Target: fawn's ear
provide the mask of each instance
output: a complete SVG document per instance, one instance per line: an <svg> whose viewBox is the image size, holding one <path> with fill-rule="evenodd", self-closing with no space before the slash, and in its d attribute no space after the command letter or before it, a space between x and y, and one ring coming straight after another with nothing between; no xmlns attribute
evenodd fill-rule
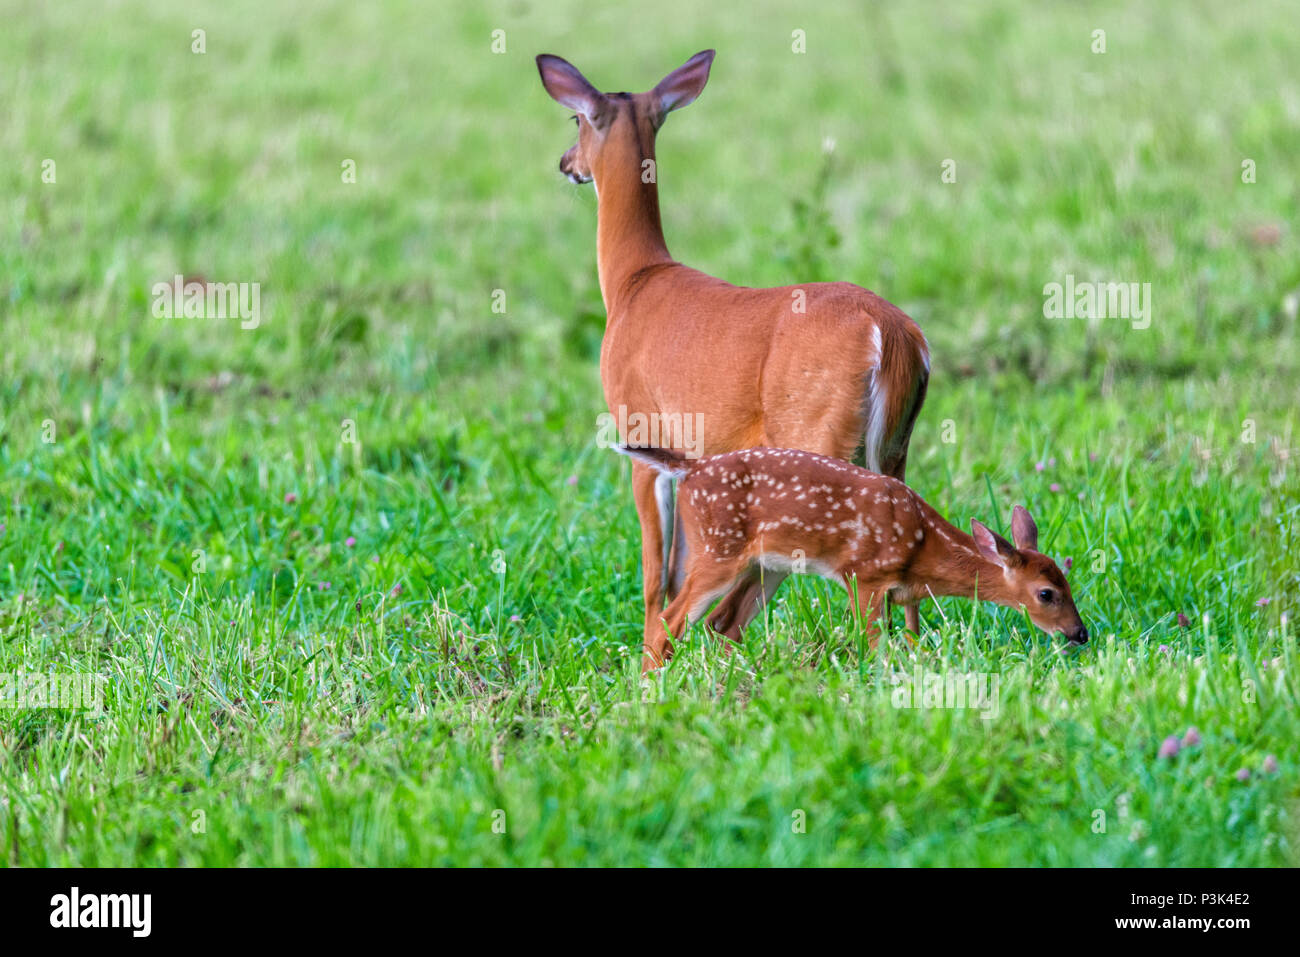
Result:
<svg viewBox="0 0 1300 957"><path fill-rule="evenodd" d="M550 96L565 107L585 116L590 121L598 112L605 97L590 84L577 68L561 57L541 53L536 60L543 85Z"/></svg>
<svg viewBox="0 0 1300 957"><path fill-rule="evenodd" d="M683 65L666 76L654 89L662 114L688 105L699 96L707 82L715 51L710 49L696 54Z"/></svg>
<svg viewBox="0 0 1300 957"><path fill-rule="evenodd" d="M1011 526L1012 538L1017 549L1038 551L1038 530L1033 518L1023 506L1016 505L1014 509Z"/></svg>
<svg viewBox="0 0 1300 957"><path fill-rule="evenodd" d="M1016 567L1022 563L1022 559L1013 546L1003 538L976 520L971 519L972 534L980 554L989 561L1006 569Z"/></svg>

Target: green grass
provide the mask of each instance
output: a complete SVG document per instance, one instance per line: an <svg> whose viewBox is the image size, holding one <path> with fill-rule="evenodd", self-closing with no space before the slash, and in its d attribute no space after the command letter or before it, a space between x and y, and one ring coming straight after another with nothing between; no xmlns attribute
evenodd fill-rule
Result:
<svg viewBox="0 0 1300 957"><path fill-rule="evenodd" d="M825 4L795 13L765 2L738 12L700 3L283 4L21 4L0 2L0 226L0 672L104 675L104 713L0 708L0 852L9 865L778 864L1284 865L1297 863L1300 717L1296 641L1297 507L1300 82L1293 67L1300 27L1284 2L1065 5ZM681 260L749 286L842 277L879 291L918 319L931 341L935 372L912 446L908 480L953 521L1005 524L1016 501L1035 512L1048 553L1073 558L1072 589L1095 641L1067 655L1015 613L951 600L926 606L923 641L865 656L841 595L819 580L794 581L730 659L698 633L661 677L640 680L639 544L625 461L596 445L602 308L594 267L595 198L555 172L573 129L538 84L533 54L564 54L604 89L646 89L699 48L719 49L708 90L660 134L661 199L669 246ZM179 273L262 285L262 323L153 317L149 289ZM1043 318L1043 286L1066 277L1152 283L1153 324ZM896 707L892 676L914 670L996 676L999 713ZM1203 741L1161 760L1160 741L1195 725ZM806 31L808 53L791 53L792 30ZM193 29L206 29L207 53L191 53ZM1107 53L1089 51L1096 28L1107 30Z"/></svg>

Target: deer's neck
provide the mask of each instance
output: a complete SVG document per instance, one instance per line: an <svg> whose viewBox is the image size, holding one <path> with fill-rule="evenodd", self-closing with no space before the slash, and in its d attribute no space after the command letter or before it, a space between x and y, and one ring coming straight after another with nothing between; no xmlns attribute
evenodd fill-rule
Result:
<svg viewBox="0 0 1300 957"><path fill-rule="evenodd" d="M633 130L619 142L607 144L600 171L594 171L598 198L597 258L600 285L607 312L612 313L630 278L648 266L672 262L663 236L658 200L653 139L644 137Z"/></svg>
<svg viewBox="0 0 1300 957"><path fill-rule="evenodd" d="M936 596L954 596L979 599L1004 604L1010 600L1004 569L981 556L972 536L960 530L936 513L931 513L920 554L911 568L918 585L927 587Z"/></svg>

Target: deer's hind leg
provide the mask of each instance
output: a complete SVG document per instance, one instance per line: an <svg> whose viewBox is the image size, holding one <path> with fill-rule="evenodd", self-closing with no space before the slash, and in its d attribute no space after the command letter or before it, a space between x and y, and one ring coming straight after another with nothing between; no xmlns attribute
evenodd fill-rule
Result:
<svg viewBox="0 0 1300 957"><path fill-rule="evenodd" d="M659 633L665 593L664 519L661 507L662 489L656 489L659 472L638 462L633 464L632 474L633 492L642 536L642 565L645 620L643 642L648 645Z"/></svg>
<svg viewBox="0 0 1300 957"><path fill-rule="evenodd" d="M663 612L652 634L648 635L644 646L643 673L659 667L673 656L673 638L680 638L688 624L703 616L712 601L735 585L740 573L734 564L709 562L696 565L688 565L682 587Z"/></svg>
<svg viewBox="0 0 1300 957"><path fill-rule="evenodd" d="M740 643L743 638L743 631L762 610L788 575L787 572L765 569L755 565L746 571L709 618L709 626L735 643Z"/></svg>
<svg viewBox="0 0 1300 957"><path fill-rule="evenodd" d="M796 413L801 411L788 406L777 419L782 423L778 428L769 423L764 432L754 439L766 447L797 449L847 461L852 459L863 430L861 413L853 403L830 402L814 419ZM709 624L714 630L739 643L743 637L743 631L772 599L789 572L754 565L747 569L709 617ZM764 397L768 408L781 403L781 397L776 393ZM835 409L846 410L836 415Z"/></svg>
<svg viewBox="0 0 1300 957"><path fill-rule="evenodd" d="M928 375L918 381L912 402L904 412L899 422L893 424L893 433L881 451L880 465L882 473L905 483L907 459L912 431L926 394L928 383ZM915 637L920 638L919 601L904 605L905 626Z"/></svg>

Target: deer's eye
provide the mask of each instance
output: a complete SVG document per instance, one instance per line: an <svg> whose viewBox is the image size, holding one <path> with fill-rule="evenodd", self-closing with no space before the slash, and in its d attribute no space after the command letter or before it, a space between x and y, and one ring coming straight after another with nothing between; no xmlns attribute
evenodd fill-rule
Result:
<svg viewBox="0 0 1300 957"><path fill-rule="evenodd" d="M1042 589L1037 593L1037 597L1040 602L1044 604L1049 604L1054 600L1055 594L1052 589Z"/></svg>
<svg viewBox="0 0 1300 957"><path fill-rule="evenodd" d="M579 122L579 118L576 114L570 117L570 119L572 119L576 126Z"/></svg>

